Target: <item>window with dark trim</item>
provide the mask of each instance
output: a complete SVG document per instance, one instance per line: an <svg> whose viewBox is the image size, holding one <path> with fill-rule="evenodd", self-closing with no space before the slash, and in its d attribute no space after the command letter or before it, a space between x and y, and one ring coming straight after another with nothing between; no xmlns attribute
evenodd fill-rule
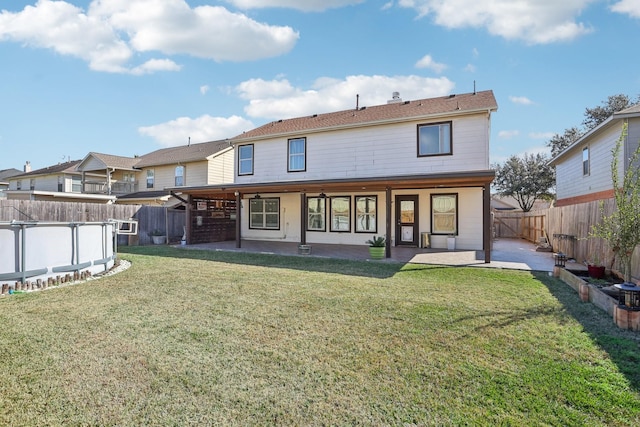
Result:
<svg viewBox="0 0 640 427"><path fill-rule="evenodd" d="M417 140L418 157L425 156L448 155L452 154L452 122L444 122L440 123L417 125Z"/></svg>
<svg viewBox="0 0 640 427"><path fill-rule="evenodd" d="M249 229L261 229L276 230L280 229L280 198L254 198L249 200Z"/></svg>
<svg viewBox="0 0 640 427"><path fill-rule="evenodd" d="M184 186L185 184L185 166L179 165L181 166L176 166L175 171L175 186Z"/></svg>
<svg viewBox="0 0 640 427"><path fill-rule="evenodd" d="M377 196L355 196L355 232L362 232L377 233Z"/></svg>
<svg viewBox="0 0 640 427"><path fill-rule="evenodd" d="M307 200L307 231L326 231L326 197L308 197Z"/></svg>
<svg viewBox="0 0 640 427"><path fill-rule="evenodd" d="M295 138L288 140L288 171L293 172L306 171L306 138Z"/></svg>
<svg viewBox="0 0 640 427"><path fill-rule="evenodd" d="M450 234L456 235L458 232L458 194L431 194L431 233L435 235Z"/></svg>
<svg viewBox="0 0 640 427"><path fill-rule="evenodd" d="M16 188L17 190L21 190L22 188L22 182L21 180L17 180L16 184Z"/></svg>
<svg viewBox="0 0 640 427"><path fill-rule="evenodd" d="M30 190L35 190L35 185L36 181L33 177L31 180L30 178Z"/></svg>
<svg viewBox="0 0 640 427"><path fill-rule="evenodd" d="M253 144L247 144L238 146L238 175L252 175L254 172L254 148Z"/></svg>
<svg viewBox="0 0 640 427"><path fill-rule="evenodd" d="M146 172L146 188L154 188L154 169L148 169Z"/></svg>
<svg viewBox="0 0 640 427"><path fill-rule="evenodd" d="M350 213L351 205L350 207L351 198L348 196L338 196L330 198L330 204L331 226L330 231L335 232L350 232Z"/></svg>
<svg viewBox="0 0 640 427"><path fill-rule="evenodd" d="M582 152L582 163L583 175L586 176L590 174L590 154L589 147L585 147Z"/></svg>

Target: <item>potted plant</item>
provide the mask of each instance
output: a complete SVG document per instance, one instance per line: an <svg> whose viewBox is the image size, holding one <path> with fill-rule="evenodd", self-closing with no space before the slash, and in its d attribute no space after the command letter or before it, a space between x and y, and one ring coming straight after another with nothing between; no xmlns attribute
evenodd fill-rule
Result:
<svg viewBox="0 0 640 427"><path fill-rule="evenodd" d="M375 236L371 239L366 241L367 244L369 244L369 251L371 259L381 259L384 257L386 248L386 240L384 236Z"/></svg>
<svg viewBox="0 0 640 427"><path fill-rule="evenodd" d="M456 243L455 235L453 234L449 234L447 238L447 249L454 252Z"/></svg>
<svg viewBox="0 0 640 427"><path fill-rule="evenodd" d="M164 244L165 242L165 236L166 238L164 231L160 229L154 229L150 234L152 238L154 244Z"/></svg>
<svg viewBox="0 0 640 427"><path fill-rule="evenodd" d="M590 260L587 261L587 267L589 276L596 279L600 279L604 277L605 273L605 267L602 262L600 254L597 252L595 252Z"/></svg>

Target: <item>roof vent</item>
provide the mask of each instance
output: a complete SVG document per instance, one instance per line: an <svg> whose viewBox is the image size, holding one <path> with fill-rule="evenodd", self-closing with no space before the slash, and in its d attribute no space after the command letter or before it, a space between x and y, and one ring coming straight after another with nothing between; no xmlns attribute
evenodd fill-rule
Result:
<svg viewBox="0 0 640 427"><path fill-rule="evenodd" d="M402 98L401 100L400 96L399 92L393 92L392 95L392 99L387 102L389 104L400 103L402 102Z"/></svg>

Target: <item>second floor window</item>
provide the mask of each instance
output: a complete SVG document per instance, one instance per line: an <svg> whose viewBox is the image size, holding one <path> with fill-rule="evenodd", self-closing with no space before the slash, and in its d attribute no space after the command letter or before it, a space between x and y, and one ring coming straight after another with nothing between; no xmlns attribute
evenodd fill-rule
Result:
<svg viewBox="0 0 640 427"><path fill-rule="evenodd" d="M590 174L590 158L589 147L585 147L583 150L582 154L582 158L583 174L585 176Z"/></svg>
<svg viewBox="0 0 640 427"><path fill-rule="evenodd" d="M35 179L30 179L30 190L35 190Z"/></svg>
<svg viewBox="0 0 640 427"><path fill-rule="evenodd" d="M64 190L64 179L62 176L58 176L58 192L63 192Z"/></svg>
<svg viewBox="0 0 640 427"><path fill-rule="evenodd" d="M16 183L16 188L17 190L21 190L22 188L22 181L20 180L19 179Z"/></svg>
<svg viewBox="0 0 640 427"><path fill-rule="evenodd" d="M184 186L185 184L185 167L183 166L177 166L175 169L175 186Z"/></svg>
<svg viewBox="0 0 640 427"><path fill-rule="evenodd" d="M288 172L301 171L306 171L306 138L296 138L294 139L288 139Z"/></svg>
<svg viewBox="0 0 640 427"><path fill-rule="evenodd" d="M422 156L445 155L452 154L452 134L451 130L452 124L450 121L441 123L418 125L418 157Z"/></svg>
<svg viewBox="0 0 640 427"><path fill-rule="evenodd" d="M238 175L252 175L253 173L254 154L253 153L253 144L244 145L238 146Z"/></svg>
<svg viewBox="0 0 640 427"><path fill-rule="evenodd" d="M149 169L146 173L146 186L149 190L149 188L154 188L154 171L153 169Z"/></svg>

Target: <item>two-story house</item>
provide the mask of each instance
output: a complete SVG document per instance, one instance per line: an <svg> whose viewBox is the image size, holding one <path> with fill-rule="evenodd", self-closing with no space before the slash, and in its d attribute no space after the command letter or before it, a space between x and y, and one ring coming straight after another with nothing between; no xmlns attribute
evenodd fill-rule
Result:
<svg viewBox="0 0 640 427"><path fill-rule="evenodd" d="M556 167L556 187L557 199L556 203L558 207L612 198L614 197L613 184L611 175L612 151L621 135L623 124L627 124L627 134L618 158L620 182L626 170L630 167L628 160L636 149L640 140L640 104L615 113L602 123L585 134L551 160L551 164Z"/></svg>
<svg viewBox="0 0 640 427"><path fill-rule="evenodd" d="M222 140L161 149L136 157L123 157L91 152L78 165L77 170L82 174L83 192L94 194L108 194L117 196L116 203L167 205L172 197L167 188L191 185L202 185L233 182L233 150L229 142ZM91 179L88 174L99 177Z"/></svg>
<svg viewBox="0 0 640 427"><path fill-rule="evenodd" d="M55 201L78 202L111 203L115 202L116 196L101 194L87 194L82 192L82 174L75 170L81 160L73 160L38 169L32 171L29 162L25 165L25 172L8 178L9 188L5 192L7 199L22 200Z"/></svg>
<svg viewBox="0 0 640 427"><path fill-rule="evenodd" d="M9 188L9 178L18 175L22 174L23 172L17 169L11 168L13 169L8 169L0 170L0 199L6 199L5 191Z"/></svg>
<svg viewBox="0 0 640 427"><path fill-rule="evenodd" d="M242 239L299 242L303 244L321 243L362 245L375 234L387 236L387 257L392 246L419 246L427 232L433 248L447 248L447 237L455 236L458 249L485 250L485 261L490 262L490 185L495 175L489 166L490 114L498 109L492 90L436 98L404 101L396 95L387 104L274 121L232 138L235 149L234 184L181 188L181 194L190 201L187 218L188 242L193 243L218 239L235 239L238 247Z"/></svg>

